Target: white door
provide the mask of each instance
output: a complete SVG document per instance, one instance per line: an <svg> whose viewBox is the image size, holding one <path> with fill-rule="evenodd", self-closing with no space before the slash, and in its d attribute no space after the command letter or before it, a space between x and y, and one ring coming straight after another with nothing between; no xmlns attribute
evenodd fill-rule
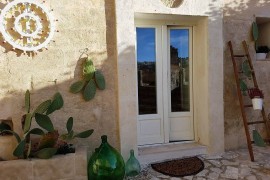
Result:
<svg viewBox="0 0 270 180"><path fill-rule="evenodd" d="M194 136L193 128L192 95L192 41L192 28L168 27L163 25L149 26L136 26L137 45L136 46L137 53L138 93L138 107L139 111L138 120L138 144L141 145L149 144L166 143L174 141L193 140Z"/></svg>

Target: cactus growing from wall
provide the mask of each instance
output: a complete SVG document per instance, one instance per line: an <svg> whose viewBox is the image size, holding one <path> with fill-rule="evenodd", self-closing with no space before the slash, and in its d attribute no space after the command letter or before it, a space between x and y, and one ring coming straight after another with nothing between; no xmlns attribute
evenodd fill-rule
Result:
<svg viewBox="0 0 270 180"><path fill-rule="evenodd" d="M82 92L84 100L87 101L89 101L94 98L96 93L96 89L104 90L106 85L104 76L103 75L101 71L97 70L96 69L90 57L87 57L83 65L83 72L82 70L83 76L83 80L80 80L73 83L70 87L70 92L75 94L81 92Z"/></svg>

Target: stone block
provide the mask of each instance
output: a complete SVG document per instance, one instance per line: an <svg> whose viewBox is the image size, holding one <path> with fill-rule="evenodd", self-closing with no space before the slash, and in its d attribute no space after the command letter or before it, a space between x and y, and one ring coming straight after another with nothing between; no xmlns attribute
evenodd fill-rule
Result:
<svg viewBox="0 0 270 180"><path fill-rule="evenodd" d="M79 176L87 176L87 152L86 147L82 148L81 148L77 150L76 149L75 162L75 173L76 177Z"/></svg>
<svg viewBox="0 0 270 180"><path fill-rule="evenodd" d="M24 160L12 160L10 161L4 161L0 162L0 179L3 180L13 180L17 179L28 180L34 180L33 173L33 166L32 161Z"/></svg>
<svg viewBox="0 0 270 180"><path fill-rule="evenodd" d="M34 161L33 162L33 169L34 179L45 180L51 179L52 180L68 178L76 176L75 175L74 165L75 163L75 154L66 154L68 155L63 155L55 156L55 157L51 159L43 160L38 159Z"/></svg>

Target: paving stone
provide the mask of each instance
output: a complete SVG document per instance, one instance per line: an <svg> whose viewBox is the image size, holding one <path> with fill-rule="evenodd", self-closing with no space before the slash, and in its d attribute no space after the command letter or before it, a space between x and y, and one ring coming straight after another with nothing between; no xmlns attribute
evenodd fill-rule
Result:
<svg viewBox="0 0 270 180"><path fill-rule="evenodd" d="M206 162L204 162L205 169L206 168L207 168L211 166L211 164Z"/></svg>
<svg viewBox="0 0 270 180"><path fill-rule="evenodd" d="M238 168L233 167L229 166L228 166L225 172L221 174L221 177L231 179L238 179Z"/></svg>
<svg viewBox="0 0 270 180"><path fill-rule="evenodd" d="M220 174L215 172L210 172L212 173L208 173L210 174L206 177L213 180L217 180Z"/></svg>
<svg viewBox="0 0 270 180"><path fill-rule="evenodd" d="M221 167L222 165L220 161L214 160L209 160L210 163L217 167Z"/></svg>
<svg viewBox="0 0 270 180"><path fill-rule="evenodd" d="M253 176L247 176L246 179L249 180L257 180L256 176L252 175Z"/></svg>
<svg viewBox="0 0 270 180"><path fill-rule="evenodd" d="M157 178L164 179L170 179L170 176L164 175L160 175L156 177L159 177Z"/></svg>
<svg viewBox="0 0 270 180"><path fill-rule="evenodd" d="M181 180L181 178L173 177L171 177L170 180Z"/></svg>
<svg viewBox="0 0 270 180"><path fill-rule="evenodd" d="M244 168L240 168L239 171L239 178L243 178L250 175L251 173L251 172L250 168L246 167Z"/></svg>
<svg viewBox="0 0 270 180"><path fill-rule="evenodd" d="M196 176L201 176L205 177L206 175L209 171L209 170L204 169L204 170L197 174Z"/></svg>
<svg viewBox="0 0 270 180"><path fill-rule="evenodd" d="M218 155L212 156L204 155L200 156L207 160L213 160L222 159L222 156Z"/></svg>
<svg viewBox="0 0 270 180"><path fill-rule="evenodd" d="M219 174L222 173L222 170L218 168L210 168L210 170L214 172Z"/></svg>
<svg viewBox="0 0 270 180"><path fill-rule="evenodd" d="M238 160L237 162L234 162L226 160L222 160L221 163L226 166L238 166L239 164Z"/></svg>
<svg viewBox="0 0 270 180"><path fill-rule="evenodd" d="M195 176L185 176L184 179L189 180L193 180L193 177Z"/></svg>
<svg viewBox="0 0 270 180"><path fill-rule="evenodd" d="M231 151L228 152L224 153L222 156L223 158L228 159L234 159L238 157L240 155L235 152Z"/></svg>

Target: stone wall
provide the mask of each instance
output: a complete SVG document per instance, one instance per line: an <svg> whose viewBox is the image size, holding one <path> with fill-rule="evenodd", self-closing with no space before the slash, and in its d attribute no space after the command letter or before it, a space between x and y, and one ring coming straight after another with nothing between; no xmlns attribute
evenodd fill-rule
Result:
<svg viewBox="0 0 270 180"><path fill-rule="evenodd" d="M251 56L253 60L253 63L259 86L263 91L265 95L265 106L266 114L270 113L270 86L268 82L270 75L269 71L270 65L270 61L255 61L255 54L254 43L252 39L251 28L252 23L255 19L255 17L270 17L270 11L269 13L270 1L260 1L246 0L242 1L232 0L225 0L224 11L224 74L224 108L225 130L225 149L234 149L246 146L246 139L244 131L238 98L236 88L236 86L231 59L227 45L227 41L232 41L235 50L235 54L243 54L242 41L245 40L248 42ZM247 116L249 120L255 120L260 118L260 113L253 111L252 108L247 109ZM252 127L261 131L262 127L260 124ZM245 98L248 104L249 98ZM248 87L252 87L250 83Z"/></svg>
<svg viewBox="0 0 270 180"><path fill-rule="evenodd" d="M31 106L34 108L43 101L49 99L58 91L62 94L64 101L64 107L60 110L54 113L51 117L55 126L62 133L65 129L65 123L70 116L74 117L74 130L78 132L87 129L93 128L95 131L91 137L85 140L79 140L76 144L85 145L89 145L92 150L101 143L100 136L107 133L110 144L119 149L118 116L117 95L116 50L115 9L114 0L48 0L45 4L48 8L52 8L55 18L58 19L57 26L58 33L54 35L55 42L50 43L48 50L44 50L34 55L24 55L18 51L14 52L9 45L1 44L0 49L0 71L1 75L0 86L0 119L6 119L10 116L13 120L15 132L21 132L20 124L21 116L25 113L24 106L24 93L28 88L31 93ZM97 68L101 70L105 76L107 88L103 91L97 91L96 97L89 102L85 102L82 98L81 94L72 94L68 91L70 85L81 78L81 67L84 55L81 58L81 53L85 48L89 49L88 53ZM0 8L4 7L6 1L0 0ZM1 36L0 41L4 41Z"/></svg>

